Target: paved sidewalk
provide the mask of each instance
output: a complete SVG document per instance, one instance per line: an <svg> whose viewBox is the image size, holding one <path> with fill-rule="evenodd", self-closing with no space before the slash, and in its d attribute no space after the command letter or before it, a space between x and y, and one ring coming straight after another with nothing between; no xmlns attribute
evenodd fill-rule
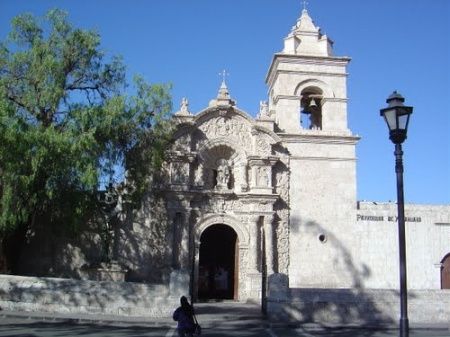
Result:
<svg viewBox="0 0 450 337"><path fill-rule="evenodd" d="M215 329L219 327L229 327L235 329L243 329L252 327L256 327L264 329L268 331L277 330L299 330L306 331L310 334L314 333L320 335L322 332L362 330L369 331L383 330L390 331L397 331L397 325L387 325L383 326L377 325L322 325L313 323L281 322L271 322L264 317L259 306L255 304L251 304L234 302L210 302L194 304L198 320L204 329ZM116 326L140 326L155 327L167 329L173 329L177 324L169 317L154 318L148 317L137 317L91 314L64 314L41 312L23 312L0 310L0 319L38 321L49 323L80 324L92 324ZM439 335L450 337L450 319L448 324L411 324L411 329L417 331L439 331Z"/></svg>
<svg viewBox="0 0 450 337"><path fill-rule="evenodd" d="M88 314L60 313L0 310L0 317L4 317L48 321L62 321L79 322L112 324L112 323L148 325L169 326L176 324L171 317L161 317L157 318L142 316L138 317L134 316L121 316L97 314L96 313ZM254 304L239 303L238 302L222 302L202 303L194 304L195 310L197 317L203 324L214 325L218 323L231 322L237 322L259 324L266 325L270 324L262 314L259 306Z"/></svg>

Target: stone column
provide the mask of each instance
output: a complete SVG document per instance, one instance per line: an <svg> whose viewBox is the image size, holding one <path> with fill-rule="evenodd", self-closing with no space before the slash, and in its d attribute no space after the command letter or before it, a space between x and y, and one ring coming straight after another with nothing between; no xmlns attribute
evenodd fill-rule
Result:
<svg viewBox="0 0 450 337"><path fill-rule="evenodd" d="M259 223L260 215L255 215L255 214L250 217L249 229L250 235L250 243L248 252L249 256L249 269L247 275L247 282L248 296L247 300L257 301L261 301L262 291L262 274L259 269L259 260L261 251L260 248L261 248L260 241L261 241Z"/></svg>
<svg viewBox="0 0 450 337"><path fill-rule="evenodd" d="M172 251L171 264L172 269L177 269L179 266L178 256L177 233L177 213L174 209L170 209L168 213L168 215L170 226L169 243Z"/></svg>
<svg viewBox="0 0 450 337"><path fill-rule="evenodd" d="M258 252L259 235L258 224L260 217L259 215L252 215L250 219L249 227L250 237L250 248L249 252L250 256L250 261L249 265L250 273L258 273L258 264L259 250Z"/></svg>
<svg viewBox="0 0 450 337"><path fill-rule="evenodd" d="M273 228L272 223L273 219L273 215L267 215L269 216L264 216L264 227L265 241L266 255L265 253L266 258L267 274L268 276L274 273L274 249Z"/></svg>
<svg viewBox="0 0 450 337"><path fill-rule="evenodd" d="M188 222L189 244L188 265L190 277L190 292L191 298L195 299L196 286L198 283L198 279L196 282L196 273L195 271L198 266L198 261L199 257L198 255L199 251L196 251L195 230L195 226L197 222L200 215L199 211L195 209L191 209L189 216Z"/></svg>
<svg viewBox="0 0 450 337"><path fill-rule="evenodd" d="M236 190L240 192L244 192L248 191L249 181L248 183L247 165L244 163L239 163L235 166L236 170L236 179L235 184L239 184L234 186L239 188Z"/></svg>
<svg viewBox="0 0 450 337"><path fill-rule="evenodd" d="M194 264L193 268L194 272L194 276L192 294L194 301L198 301L198 292L199 272L199 260L200 244L200 240L198 240L198 241L194 239L193 251L194 259Z"/></svg>
<svg viewBox="0 0 450 337"><path fill-rule="evenodd" d="M203 165L202 163L198 163L194 169L194 173L193 184L195 187L200 187L204 185L203 169Z"/></svg>
<svg viewBox="0 0 450 337"><path fill-rule="evenodd" d="M273 188L272 179L272 175L273 167L274 166L270 165L269 164L267 173L268 177L268 187Z"/></svg>
<svg viewBox="0 0 450 337"><path fill-rule="evenodd" d="M251 179L250 184L251 188L255 188L257 185L257 178L258 174L257 167L256 165L253 165L249 168L251 168Z"/></svg>
<svg viewBox="0 0 450 337"><path fill-rule="evenodd" d="M180 237L180 248L179 257L180 269L187 270L189 266L189 215L189 211L183 213L185 214L180 213L179 225Z"/></svg>

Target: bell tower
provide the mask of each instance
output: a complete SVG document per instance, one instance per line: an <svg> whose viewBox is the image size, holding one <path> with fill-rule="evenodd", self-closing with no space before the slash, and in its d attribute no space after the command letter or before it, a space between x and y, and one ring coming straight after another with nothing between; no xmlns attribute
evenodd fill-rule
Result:
<svg viewBox="0 0 450 337"><path fill-rule="evenodd" d="M347 92L346 88L347 72L346 68L351 58L333 56L332 48L333 43L313 22L305 8L285 40L283 51L274 55L266 80L269 90L269 114L275 121L275 130L289 154L289 202L290 206L289 215L289 283L291 287L314 287L318 288L337 287L351 287L355 284L354 276L349 270L347 261L340 259L339 247L354 247L353 236L356 214L356 163L355 148L359 137L352 135L347 122Z"/></svg>
<svg viewBox="0 0 450 337"><path fill-rule="evenodd" d="M346 67L351 58L346 57L336 57L332 55L332 48L333 42L316 27L305 8L289 34L284 40L284 47L282 52L275 54L267 76L266 82L269 87L269 108L274 117L280 131L286 133L297 133L303 130L321 130L325 132L332 132L338 134L349 134L347 127L347 118Z"/></svg>

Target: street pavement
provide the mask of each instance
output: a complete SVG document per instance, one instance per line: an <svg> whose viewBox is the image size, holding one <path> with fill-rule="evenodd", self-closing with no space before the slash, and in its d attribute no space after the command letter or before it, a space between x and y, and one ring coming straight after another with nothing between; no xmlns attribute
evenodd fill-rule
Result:
<svg viewBox="0 0 450 337"><path fill-rule="evenodd" d="M0 310L0 336L17 337L40 337L67 336L100 337L177 337L176 323L168 317L163 319L135 318L93 315L81 315L73 316L38 313L8 312ZM209 337L314 337L399 337L399 331L394 327L379 329L372 327L359 327L343 326L327 327L314 324L272 324L261 315L259 307L251 304L225 303L204 303L196 305L196 312L203 331L202 336ZM450 321L449 324L438 326L434 325L415 327L410 331L410 337L450 337Z"/></svg>

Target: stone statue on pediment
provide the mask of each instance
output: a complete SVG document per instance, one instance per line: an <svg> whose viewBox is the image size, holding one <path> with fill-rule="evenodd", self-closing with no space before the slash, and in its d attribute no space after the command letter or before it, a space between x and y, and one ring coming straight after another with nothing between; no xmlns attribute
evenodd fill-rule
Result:
<svg viewBox="0 0 450 337"><path fill-rule="evenodd" d="M270 118L269 106L267 101L260 101L260 104L258 117L259 119L263 119Z"/></svg>
<svg viewBox="0 0 450 337"><path fill-rule="evenodd" d="M228 185L230 180L231 170L229 166L227 161L224 159L220 159L219 161L218 159L217 176L217 181L216 188L219 189L228 189Z"/></svg>

